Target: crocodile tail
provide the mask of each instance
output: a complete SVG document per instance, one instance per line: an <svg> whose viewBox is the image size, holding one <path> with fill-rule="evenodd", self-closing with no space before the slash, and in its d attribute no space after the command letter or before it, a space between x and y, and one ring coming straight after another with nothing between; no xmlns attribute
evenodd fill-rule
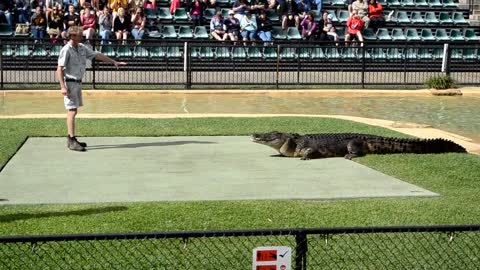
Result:
<svg viewBox="0 0 480 270"><path fill-rule="evenodd" d="M387 153L414 153L418 154L437 153L457 152L461 153L465 153L467 152L465 148L458 144L448 140L437 138L439 139L414 139L394 138L390 138L385 137L381 138L372 138L367 141L367 146L370 153L384 154Z"/></svg>
<svg viewBox="0 0 480 270"><path fill-rule="evenodd" d="M462 146L452 141L443 139L427 139L422 141L425 143L425 153L443 153L450 152L467 153L466 149Z"/></svg>

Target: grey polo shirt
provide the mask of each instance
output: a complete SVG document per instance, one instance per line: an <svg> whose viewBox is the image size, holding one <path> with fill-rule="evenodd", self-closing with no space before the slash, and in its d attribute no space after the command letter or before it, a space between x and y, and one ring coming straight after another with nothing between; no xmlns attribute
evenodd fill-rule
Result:
<svg viewBox="0 0 480 270"><path fill-rule="evenodd" d="M88 47L80 43L76 49L68 42L61 50L59 56L58 62L58 66L63 67L65 78L68 78L78 80L82 79L86 69L86 59L92 60L98 53Z"/></svg>

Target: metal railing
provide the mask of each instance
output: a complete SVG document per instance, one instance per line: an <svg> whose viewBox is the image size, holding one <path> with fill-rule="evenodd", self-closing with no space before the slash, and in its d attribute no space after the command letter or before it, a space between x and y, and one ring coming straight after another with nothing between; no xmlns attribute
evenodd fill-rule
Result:
<svg viewBox="0 0 480 270"><path fill-rule="evenodd" d="M230 269L252 269L254 248L265 246L286 246L292 249L291 269L299 270L314 269L480 269L480 225L468 226L425 226L310 229L180 232L113 234L67 235L49 236L22 236L0 237L0 269Z"/></svg>
<svg viewBox="0 0 480 270"><path fill-rule="evenodd" d="M126 61L130 64L118 70L111 65L92 61L83 80L84 84L91 84L93 88L103 87L151 89L157 89L174 86L189 88L197 87L226 86L242 87L263 85L270 87L312 86L321 88L326 85L345 85L363 87L370 85L394 86L421 85L433 75L447 74L453 77L459 85L480 85L480 44L476 42L452 42L446 46L439 42L391 42L387 43L365 42L364 46L357 45L347 46L343 44L294 42L270 44L256 43L245 46L241 43L233 44L214 42L186 42L166 41L143 41L141 45L136 44L122 45L101 45L94 43L95 49L117 59ZM1 40L0 47L2 54L0 59L1 89L29 89L44 85L56 85L57 81L55 72L59 51L62 45L54 45L47 43L34 44L31 40Z"/></svg>

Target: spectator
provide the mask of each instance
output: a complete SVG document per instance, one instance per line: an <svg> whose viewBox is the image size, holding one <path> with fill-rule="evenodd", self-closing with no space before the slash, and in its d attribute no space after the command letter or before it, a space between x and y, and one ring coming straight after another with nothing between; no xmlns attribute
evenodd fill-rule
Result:
<svg viewBox="0 0 480 270"><path fill-rule="evenodd" d="M326 39L330 40L334 40L335 41L337 46L338 46L339 37L337 33L336 34L336 29L333 25L333 15L326 12L323 15L324 20L323 18L322 20L324 24L323 25L323 31L325 34L326 35ZM325 40L325 38L323 38L321 37L322 40Z"/></svg>
<svg viewBox="0 0 480 270"><path fill-rule="evenodd" d="M120 7L117 11L117 15L114 20L113 27L117 40L122 40L124 45L125 44L128 37L130 26L130 22L129 18L127 18L125 9Z"/></svg>
<svg viewBox="0 0 480 270"><path fill-rule="evenodd" d="M70 26L79 26L80 24L80 16L75 12L75 8L74 5L69 5L68 8L68 14L67 12L64 16L64 25L62 33L62 36L65 40L67 37L67 31Z"/></svg>
<svg viewBox="0 0 480 270"><path fill-rule="evenodd" d="M233 5L232 9L235 13L235 18L237 18L240 22L243 20L243 16L244 18L246 12L250 10L250 6L246 0L236 0Z"/></svg>
<svg viewBox="0 0 480 270"><path fill-rule="evenodd" d="M117 15L118 11L118 9L123 8L125 12L125 9L128 9L128 0L109 0L109 4L111 11L112 9L113 18L115 19Z"/></svg>
<svg viewBox="0 0 480 270"><path fill-rule="evenodd" d="M101 44L104 45L108 44L110 38L112 26L113 24L113 17L110 8L106 5L103 12L102 13L99 18L100 33L101 39Z"/></svg>
<svg viewBox="0 0 480 270"><path fill-rule="evenodd" d="M352 3L352 14L355 12L356 15L364 21L364 28L367 29L369 25L370 20L368 16L368 9L369 11L368 3L364 0L356 0L356 1Z"/></svg>
<svg viewBox="0 0 480 270"><path fill-rule="evenodd" d="M206 8L210 8L217 9L217 4L216 0L202 0L202 1L205 5Z"/></svg>
<svg viewBox="0 0 480 270"><path fill-rule="evenodd" d="M84 9L84 13L81 17L81 23L83 27L83 36L85 36L88 43L94 37L96 30L96 24L97 24L95 15L89 6Z"/></svg>
<svg viewBox="0 0 480 270"><path fill-rule="evenodd" d="M288 27L296 27L298 28L299 26L295 20L295 16L298 12L297 6L294 0L286 0L284 3L282 10L283 10L282 23L282 28L287 31Z"/></svg>
<svg viewBox="0 0 480 270"><path fill-rule="evenodd" d="M7 24L13 26L14 22L12 12L13 8L13 4L12 1L6 0L8 1L0 1L0 23L3 24Z"/></svg>
<svg viewBox="0 0 480 270"><path fill-rule="evenodd" d="M297 14L295 17L296 25L298 29L299 26L301 21L303 21L303 20L311 10L311 4L310 0L295 0L296 5L297 9Z"/></svg>
<svg viewBox="0 0 480 270"><path fill-rule="evenodd" d="M253 14L260 15L262 11L269 9L275 9L276 5L276 0L253 0L249 2L251 3L250 10L255 13Z"/></svg>
<svg viewBox="0 0 480 270"><path fill-rule="evenodd" d="M67 7L71 5L73 5L76 12L77 11L79 10L79 0L63 0L63 4L64 8L66 5Z"/></svg>
<svg viewBox="0 0 480 270"><path fill-rule="evenodd" d="M258 34L259 38L267 44L272 42L272 34L271 32L273 28L272 23L267 17L265 11L262 11L259 17L257 22L258 30Z"/></svg>
<svg viewBox="0 0 480 270"><path fill-rule="evenodd" d="M354 9L352 14L347 21L347 32L345 37L346 45L347 46L351 45L349 43L354 40L359 40L357 41L361 42L361 46L363 46L363 41L364 41L363 37L362 32L364 26L364 22L359 15L358 16L356 9L355 11Z"/></svg>
<svg viewBox="0 0 480 270"><path fill-rule="evenodd" d="M170 11L171 14L175 14L176 9L180 8L181 7L181 3L180 0L171 0Z"/></svg>
<svg viewBox="0 0 480 270"><path fill-rule="evenodd" d="M246 41L251 40L249 41L254 41L257 31L257 24L256 19L251 13L247 11L245 15L241 21L240 20L240 25L241 29L240 29L244 44L246 47Z"/></svg>
<svg viewBox="0 0 480 270"><path fill-rule="evenodd" d="M302 33L302 37L307 40L313 41L315 39L317 28L317 24L314 19L314 13L310 11L304 18L302 22L301 21Z"/></svg>
<svg viewBox="0 0 480 270"><path fill-rule="evenodd" d="M194 27L203 25L203 21L204 11L206 7L205 2L204 2L200 0L193 0L193 2L191 1L188 2L188 7L189 15L192 21Z"/></svg>
<svg viewBox="0 0 480 270"><path fill-rule="evenodd" d="M29 20L30 16L29 1L27 0L17 0L15 3L15 5L16 11L18 15L17 19L17 23L25 24L31 20Z"/></svg>
<svg viewBox="0 0 480 270"><path fill-rule="evenodd" d="M131 21L133 26L132 30L131 32L138 45L140 42L141 39L142 41L145 32L145 28L146 18L143 9L144 8L138 7L135 13L132 17Z"/></svg>
<svg viewBox="0 0 480 270"><path fill-rule="evenodd" d="M213 38L217 40L223 41L227 39L228 34L226 32L226 25L224 24L224 20L221 12L219 11L218 11L215 16L213 16L210 22L210 32Z"/></svg>
<svg viewBox="0 0 480 270"><path fill-rule="evenodd" d="M156 8L156 1L154 0L145 0L144 4L144 8L149 9L151 9L155 10Z"/></svg>
<svg viewBox="0 0 480 270"><path fill-rule="evenodd" d="M32 17L31 20L31 26L32 34L35 39L35 42L38 42L39 40L43 40L45 36L46 27L47 25L47 21L42 9L40 6L37 6L35 13Z"/></svg>
<svg viewBox="0 0 480 270"><path fill-rule="evenodd" d="M60 10L59 12L59 8L58 6L54 6L48 18L48 33L50 37L52 43L55 44L60 37L61 39L61 30L63 27L63 15Z"/></svg>
<svg viewBox="0 0 480 270"><path fill-rule="evenodd" d="M369 15L371 28L372 28L375 33L379 28L386 26L385 25L385 20L383 16L383 6L375 0L370 0L369 5Z"/></svg>
<svg viewBox="0 0 480 270"><path fill-rule="evenodd" d="M240 21L236 18L234 16L235 14L233 10L230 10L228 13L228 17L225 21L226 28L227 34L227 38L228 38L232 41L238 41L238 39L240 35Z"/></svg>

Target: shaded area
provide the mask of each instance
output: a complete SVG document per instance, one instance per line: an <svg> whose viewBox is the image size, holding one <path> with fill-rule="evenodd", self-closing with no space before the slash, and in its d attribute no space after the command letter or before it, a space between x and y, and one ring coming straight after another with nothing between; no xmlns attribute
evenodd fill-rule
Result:
<svg viewBox="0 0 480 270"><path fill-rule="evenodd" d="M117 144L92 145L88 145L88 150L113 149L120 148L134 148L147 147L168 146L180 145L191 144L212 144L216 142L200 141L173 141L171 142L159 142L139 143Z"/></svg>

